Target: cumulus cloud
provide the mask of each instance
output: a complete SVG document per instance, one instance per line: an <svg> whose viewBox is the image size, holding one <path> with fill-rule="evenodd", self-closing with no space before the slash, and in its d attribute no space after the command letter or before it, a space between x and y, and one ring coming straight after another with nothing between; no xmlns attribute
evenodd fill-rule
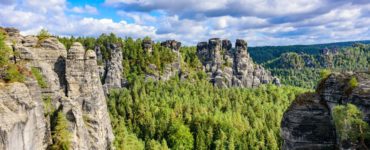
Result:
<svg viewBox="0 0 370 150"><path fill-rule="evenodd" d="M97 8L94 7L89 5L86 5L82 7L73 7L71 10L71 11L76 13L80 13L83 14L81 13L94 14L98 14L98 12Z"/></svg>
<svg viewBox="0 0 370 150"><path fill-rule="evenodd" d="M67 15L67 12L73 10L77 13L95 13L96 11L87 5L82 8L74 8L70 9L66 7L66 0L48 0L49 3L33 0L26 0L11 6L0 6L0 18L7 18L0 20L0 26L11 27L15 27L21 30L21 33L26 35L31 34L36 34L42 29L48 29L53 34L65 36L98 36L103 33L115 33L123 37L128 36L139 38L146 36L155 37L155 29L154 27L135 24L130 24L123 20L118 22L113 21L111 18L95 19L97 18L86 17L75 15Z"/></svg>
<svg viewBox="0 0 370 150"><path fill-rule="evenodd" d="M227 38L233 40L241 38L249 41L249 45L276 45L305 44L354 40L363 40L370 37L370 1L366 0L290 0L185 0L170 1L166 0L107 0L101 5L93 5L97 8L87 4L80 6L69 6L67 0L1 0L0 5L0 19L0 26L11 26L19 28L25 34L36 34L41 28L46 28L54 34L62 35L87 36L97 36L103 33L113 32L124 37L131 36L137 38L149 36L156 40L177 39L188 45L193 45L200 41L204 41L214 37ZM112 18L103 11L99 11L100 6L114 10L119 18ZM86 14L93 14L100 17L86 17Z"/></svg>

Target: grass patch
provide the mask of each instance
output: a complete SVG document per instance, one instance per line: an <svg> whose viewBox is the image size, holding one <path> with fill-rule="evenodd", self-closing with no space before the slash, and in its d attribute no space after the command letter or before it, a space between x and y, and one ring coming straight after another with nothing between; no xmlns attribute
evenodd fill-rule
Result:
<svg viewBox="0 0 370 150"><path fill-rule="evenodd" d="M34 67L33 68L32 66L31 71L33 75L37 81L38 85L42 88L46 88L48 87L47 83L43 78L42 74L38 68Z"/></svg>
<svg viewBox="0 0 370 150"><path fill-rule="evenodd" d="M52 101L50 96L46 96L44 97L43 98L44 110L44 114L45 116L49 116L53 114L55 111L55 109L53 105L52 106Z"/></svg>
<svg viewBox="0 0 370 150"><path fill-rule="evenodd" d="M357 77L352 77L348 83L349 83L349 85L352 89L356 88L359 84L356 78Z"/></svg>

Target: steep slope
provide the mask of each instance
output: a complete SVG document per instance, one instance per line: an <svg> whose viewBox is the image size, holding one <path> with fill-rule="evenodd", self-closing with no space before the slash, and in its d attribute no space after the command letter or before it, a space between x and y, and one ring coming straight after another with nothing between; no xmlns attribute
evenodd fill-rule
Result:
<svg viewBox="0 0 370 150"><path fill-rule="evenodd" d="M341 143L344 141L339 141L335 126L333 120L333 110L335 106L351 103L361 110L364 115L364 119L369 125L370 107L369 103L370 101L370 73L361 72L357 73L335 73L322 80L315 93L311 93L303 95L296 99L284 114L281 125L281 135L284 140L283 149L333 149L337 147L348 149L348 148L355 149L363 149L359 143Z"/></svg>
<svg viewBox="0 0 370 150"><path fill-rule="evenodd" d="M0 121L0 149L4 150L23 149L27 150L40 149L46 149L47 145L50 140L47 134L50 134L47 127L46 121L44 117L44 111L43 102L41 98L41 93L36 81L32 80L28 80L24 83L15 83L7 85L0 83Z"/></svg>
<svg viewBox="0 0 370 150"><path fill-rule="evenodd" d="M24 64L30 71L32 67L40 72L47 85L42 88L37 88L39 85L26 86L16 83L5 86L15 86L26 93L14 93L4 90L3 95L12 95L9 101L32 101L37 104L32 107L21 107L25 113L30 112L24 118L16 120L8 126L0 126L4 131L2 135L18 135L22 133L13 134L14 130L10 130L5 128L20 128L16 131L22 131L25 138L17 140L24 145L34 145L38 147L30 147L24 146L19 149L43 149L52 144L51 135L55 125L55 114L62 111L68 121L68 130L71 134L71 149L108 149L112 148L113 135L102 85L100 80L95 52L90 50L85 51L81 44L75 42L68 52L63 45L56 38L50 37L42 38L34 36L25 36L20 35L18 30L14 29L6 28L8 37L7 44L12 47L15 54L15 62ZM29 130L28 122L32 123L37 120L34 126L40 124L39 130ZM13 141L15 137L11 136L4 136L3 141ZM12 149L12 144L2 143L5 149ZM39 136L32 136L33 132L39 132L45 132ZM23 129L19 124L26 124L27 128ZM46 103L45 99L50 100L50 104ZM28 96L26 90L31 91ZM5 101L0 104L6 105ZM35 145L32 141L35 140Z"/></svg>
<svg viewBox="0 0 370 150"><path fill-rule="evenodd" d="M212 83L216 86L221 87L229 87L233 86L244 87L256 87L261 84L265 84L270 83L280 84L277 78L271 76L270 72L266 71L262 66L254 64L247 51L247 43L243 40L237 40L235 44L234 50L230 41L226 40L221 41L219 38L209 39L209 42L202 42L198 43L197 48L197 52L198 56L202 63L204 67L204 71L208 74Z"/></svg>

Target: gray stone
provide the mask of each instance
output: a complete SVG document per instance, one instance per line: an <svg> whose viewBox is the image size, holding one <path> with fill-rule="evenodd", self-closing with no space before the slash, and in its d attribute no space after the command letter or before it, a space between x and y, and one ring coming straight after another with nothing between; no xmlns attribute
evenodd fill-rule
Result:
<svg viewBox="0 0 370 150"><path fill-rule="evenodd" d="M107 63L106 76L105 74L104 85L104 90L105 94L108 94L109 90L115 88L121 88L123 83L122 82L122 77L123 69L122 62L123 58L122 53L122 49L119 47L114 45L114 49L112 49L111 53L111 60Z"/></svg>
<svg viewBox="0 0 370 150"><path fill-rule="evenodd" d="M336 137L334 125L331 121L330 111L326 105L320 102L319 97L315 94L305 94L298 97L284 114L281 125L281 135L284 141L282 149L287 150L310 149L324 150L331 149L335 149L336 143Z"/></svg>
<svg viewBox="0 0 370 150"><path fill-rule="evenodd" d="M232 48L232 43L228 40L222 40L222 41L218 38L214 38L209 40L209 42L202 42L198 43L197 48L197 54L203 65L207 74L209 71L212 83L218 86L220 85L228 87L234 86L243 87L257 87L262 84L272 83L272 78L271 73L267 71L261 66L255 65L247 52L247 43L243 40L238 39L235 45L235 49ZM223 78L223 81L218 79ZM217 76L218 80L215 80Z"/></svg>

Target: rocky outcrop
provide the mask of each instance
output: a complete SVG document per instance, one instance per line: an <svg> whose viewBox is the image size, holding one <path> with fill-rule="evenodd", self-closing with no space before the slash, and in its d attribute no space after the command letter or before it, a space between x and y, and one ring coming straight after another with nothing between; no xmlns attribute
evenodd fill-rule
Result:
<svg viewBox="0 0 370 150"><path fill-rule="evenodd" d="M317 92L323 102L327 103L330 109L337 105L351 103L355 105L364 113L366 122L370 124L370 74L365 72L359 73L355 73L350 72L346 73L336 73L332 74L318 85ZM355 79L358 84L355 88L350 84L350 80L352 80Z"/></svg>
<svg viewBox="0 0 370 150"><path fill-rule="evenodd" d="M288 109L284 114L281 125L281 135L284 140L284 145L283 143L282 149L288 150L299 149L314 149L318 150L335 149L336 138L334 125L331 121L330 111L328 107L324 104L320 103L320 99L318 95L309 93L310 94L304 94L298 97L292 105Z"/></svg>
<svg viewBox="0 0 370 150"><path fill-rule="evenodd" d="M103 149L110 148L112 145L113 136L108 113L107 106L99 75L95 52L91 50L85 51L83 47L80 43L74 43L68 52L66 63L66 75L68 91L67 89L67 95L71 102L66 102L67 107L63 107L63 111L68 114L67 118L71 121L72 125L71 125L74 141L73 145L75 149Z"/></svg>
<svg viewBox="0 0 370 150"><path fill-rule="evenodd" d="M163 42L162 41L161 46L169 48L174 51L179 51L181 46L181 42L179 42L175 40L167 40Z"/></svg>
<svg viewBox="0 0 370 150"><path fill-rule="evenodd" d="M337 105L341 105L349 103L353 104L359 108L364 115L364 120L368 123L370 123L370 74L363 72L361 73L334 73L321 81L318 86L315 93L303 95L296 99L284 114L281 126L281 135L284 141L282 149L333 149L337 148L342 149L355 149L359 147L355 144L342 143L335 133L335 130L331 115L333 108Z"/></svg>
<svg viewBox="0 0 370 150"><path fill-rule="evenodd" d="M107 62L107 65L105 71L106 72L104 76L103 75L104 81L103 80L104 87L104 91L106 94L108 93L110 89L123 87L125 82L122 76L123 69L122 62L123 59L121 46L117 46L116 44L111 44L110 46L112 50L111 52L111 54L112 52L110 61Z"/></svg>
<svg viewBox="0 0 370 150"><path fill-rule="evenodd" d="M165 81L170 79L172 77L177 75L178 76L181 78L182 77L184 77L184 75L182 75L181 64L181 56L180 52L181 42L180 42L173 40L168 40L161 43L161 46L166 47L172 50L176 55L176 59L170 64L166 65L162 74L161 76L160 74L160 79Z"/></svg>
<svg viewBox="0 0 370 150"><path fill-rule="evenodd" d="M0 83L0 128L0 149L5 150L27 150L46 149L48 142L49 144L48 134L48 130L44 116L44 108L40 90L37 85L36 81L30 79L23 83L13 83L9 85L5 85Z"/></svg>
<svg viewBox="0 0 370 150"><path fill-rule="evenodd" d="M150 39L144 39L142 43L142 47L144 51L150 54L151 54L153 50L153 46L154 42Z"/></svg>
<svg viewBox="0 0 370 150"><path fill-rule="evenodd" d="M51 144L51 131L50 116L44 114L43 109L43 98L50 98L52 107L58 112L63 111L69 122L68 129L72 134L72 149L112 149L113 135L111 127L102 85L100 80L96 56L95 52L90 50L85 52L81 44L75 42L68 52L63 45L56 38L52 37L40 40L35 36L24 36L20 35L18 30L6 29L8 35L7 44L14 49L12 50L16 53L15 62L24 64L28 69L35 68L39 70L48 86L43 88L39 88L36 82L28 82L24 85L19 83L6 86L15 86L13 90L9 90L2 88L0 95L9 102L0 101L0 106L4 106L5 114L0 107L0 115L8 115L13 113L15 119L8 122L4 122L6 119L1 118L0 127L0 150L3 147L11 149L44 149ZM27 81L32 80L29 76ZM14 142L9 144L9 141Z"/></svg>
<svg viewBox="0 0 370 150"><path fill-rule="evenodd" d="M214 38L206 42L202 42L198 43L197 48L197 54L203 65L205 71L208 75L210 77L210 81L216 86L221 87L229 87L233 86L244 87L257 87L261 84L265 84L270 83L274 80L278 83L276 79L271 76L270 72L266 71L262 66L254 64L252 60L247 52L247 43L243 40L237 39L234 50L230 41L228 40L222 40L222 41L218 38Z"/></svg>

